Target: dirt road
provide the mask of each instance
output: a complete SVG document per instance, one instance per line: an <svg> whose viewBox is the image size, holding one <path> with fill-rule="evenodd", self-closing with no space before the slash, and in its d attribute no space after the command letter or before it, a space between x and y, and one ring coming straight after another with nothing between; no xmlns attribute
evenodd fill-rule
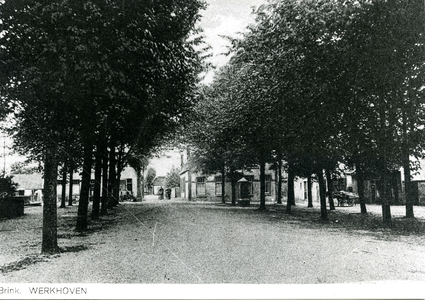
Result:
<svg viewBox="0 0 425 300"><path fill-rule="evenodd" d="M271 206L267 212L260 212L254 207L244 208L213 204L192 204L176 201L151 201L139 203L123 203L100 222L92 223L90 232L86 235L78 235L72 231L75 215L75 207L60 211L59 245L65 250L60 255L44 257L38 255L41 235L39 208L29 209L23 218L13 221L14 227L3 223L1 265L10 267L15 262L30 258L38 261L27 265L25 269L9 271L5 267L0 275L0 282L19 283L41 282L46 283L230 283L248 283L252 284L277 283L281 284L348 283L396 280L425 281L425 242L421 231L408 235L381 228L374 229L349 226L355 216L349 209L343 208L330 216L331 221L327 223L318 222L318 209L295 208L292 216L284 215L282 206ZM4 243L7 239L15 245L9 253ZM33 228L28 227L28 221L34 222ZM17 243L17 236L25 238Z"/></svg>

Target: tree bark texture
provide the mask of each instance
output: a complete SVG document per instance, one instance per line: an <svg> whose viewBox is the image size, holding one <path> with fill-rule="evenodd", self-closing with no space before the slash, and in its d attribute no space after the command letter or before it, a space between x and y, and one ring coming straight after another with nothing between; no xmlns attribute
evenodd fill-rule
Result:
<svg viewBox="0 0 425 300"><path fill-rule="evenodd" d="M323 221L327 221L328 219L326 203L326 186L325 181L323 175L323 171L320 167L317 172L317 175L319 183L319 189L321 208L321 218Z"/></svg>
<svg viewBox="0 0 425 300"><path fill-rule="evenodd" d="M145 192L145 177L144 172L145 174L145 168L143 167L142 169L140 181L141 186L140 189L141 193L140 198L141 201L143 201Z"/></svg>
<svg viewBox="0 0 425 300"><path fill-rule="evenodd" d="M260 205L259 209L264 210L266 209L266 205L265 188L265 163L266 162L262 161L260 163Z"/></svg>
<svg viewBox="0 0 425 300"><path fill-rule="evenodd" d="M405 204L406 218L414 218L414 213L413 206L414 202L413 195L413 187L411 183L410 155L409 138L407 131L408 122L407 117L407 112L408 111L404 110L403 115L403 156L402 161L404 172Z"/></svg>
<svg viewBox="0 0 425 300"><path fill-rule="evenodd" d="M187 151L187 161L189 162L188 171L187 169L188 175L188 182L187 197L188 201L192 201L192 176L190 166L190 158L191 156L189 148Z"/></svg>
<svg viewBox="0 0 425 300"><path fill-rule="evenodd" d="M68 206L72 206L73 204L73 179L74 181L73 174L74 170L73 166L73 162L71 160L69 174L70 174L69 187L69 191Z"/></svg>
<svg viewBox="0 0 425 300"><path fill-rule="evenodd" d="M107 215L108 201L108 153L106 145L103 145L103 150L102 155L103 153L102 162L102 192L101 205L101 209L100 214L103 215Z"/></svg>
<svg viewBox="0 0 425 300"><path fill-rule="evenodd" d="M308 202L308 206L309 208L313 207L312 194L312 176L310 173L307 178L307 192Z"/></svg>
<svg viewBox="0 0 425 300"><path fill-rule="evenodd" d="M101 189L102 161L102 156L101 152L100 147L98 147L95 154L95 178L93 196L93 202L91 218L93 220L98 220L100 215L100 209L101 193Z"/></svg>
<svg viewBox="0 0 425 300"><path fill-rule="evenodd" d="M236 171L231 169L230 171L231 181L232 197L231 201L233 206L237 205L236 204L236 192L237 180L237 175Z"/></svg>
<svg viewBox="0 0 425 300"><path fill-rule="evenodd" d="M404 173L405 196L405 203L406 217L409 218L414 218L413 204L414 202L412 190L411 178L409 153L404 153L403 165Z"/></svg>
<svg viewBox="0 0 425 300"><path fill-rule="evenodd" d="M116 186L115 182L116 180L116 153L115 144L112 140L111 143L109 157L109 163L108 190L108 207L111 208L117 205L118 204L118 200L119 199L115 198L115 193L116 194L114 190Z"/></svg>
<svg viewBox="0 0 425 300"><path fill-rule="evenodd" d="M226 172L225 171L225 167L223 166L222 170L221 174L222 172L221 185L222 183L221 188L221 194L222 202L224 205L225 201L225 176Z"/></svg>
<svg viewBox="0 0 425 300"><path fill-rule="evenodd" d="M329 169L326 169L326 178L328 194L328 200L330 208L330 210L335 210L335 207L333 197L333 188L332 175Z"/></svg>
<svg viewBox="0 0 425 300"><path fill-rule="evenodd" d="M359 201L362 215L367 213L366 202L365 204L364 185L364 172L362 167L360 166L362 165L357 164L356 167L357 178L358 186Z"/></svg>
<svg viewBox="0 0 425 300"><path fill-rule="evenodd" d="M143 197L142 184L143 176L141 168L136 171L137 175L137 190L136 199L140 201L142 201Z"/></svg>
<svg viewBox="0 0 425 300"><path fill-rule="evenodd" d="M45 156L44 175L43 202L43 217L42 240L42 247L41 252L47 254L52 254L60 252L57 242L57 201L56 197L57 177L57 172L58 164L54 156L57 152L57 147L47 148Z"/></svg>
<svg viewBox="0 0 425 300"><path fill-rule="evenodd" d="M289 214L291 213L291 207L293 202L295 202L294 183L295 176L294 175L293 168L291 164L289 164L288 167L288 183L287 200L286 213Z"/></svg>
<svg viewBox="0 0 425 300"><path fill-rule="evenodd" d="M278 204L282 204L282 161L283 160L279 159L278 166L278 181L277 198L277 202Z"/></svg>
<svg viewBox="0 0 425 300"><path fill-rule="evenodd" d="M390 197L390 189L389 184L388 171L383 171L383 172L380 179L381 182L382 194L381 200L382 204L382 212L383 222L386 226L391 224L391 218Z"/></svg>
<svg viewBox="0 0 425 300"><path fill-rule="evenodd" d="M84 146L83 163L82 180L80 196L79 204L78 209L77 220L76 231L80 232L82 231L86 231L88 227L88 207L89 201L90 183L91 173L92 159L92 155L93 149L90 143L86 142Z"/></svg>
<svg viewBox="0 0 425 300"><path fill-rule="evenodd" d="M61 193L61 203L60 208L65 208L66 206L66 191L67 173L67 163L65 163L62 172L62 176Z"/></svg>

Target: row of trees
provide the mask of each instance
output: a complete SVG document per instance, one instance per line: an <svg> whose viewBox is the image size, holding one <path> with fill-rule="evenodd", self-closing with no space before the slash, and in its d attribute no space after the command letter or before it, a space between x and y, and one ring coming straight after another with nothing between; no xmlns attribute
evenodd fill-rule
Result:
<svg viewBox="0 0 425 300"><path fill-rule="evenodd" d="M82 231L87 229L90 177L94 166L95 184L92 218L97 219L101 213L106 213L107 206L118 199L119 176L125 163L130 163L140 175L146 164L146 158L154 148L159 146L164 137L184 120L194 100L198 78L203 62L199 48L200 41L194 26L205 3L199 0L133 1L90 1L50 0L26 1L5 0L0 3L0 51L1 117L13 113L13 123L8 130L14 137L15 149L37 161L43 161L44 181L43 230L42 252L53 253L58 251L57 239L56 184L59 165L64 177L78 168L82 167L82 184L76 229ZM101 199L101 185L104 191Z"/></svg>
<svg viewBox="0 0 425 300"><path fill-rule="evenodd" d="M424 103L423 99L424 69L424 3L420 0L349 0L345 1L333 0L269 1L255 11L256 21L240 39L234 39L229 63L218 72L213 83L203 91L203 97L196 107L194 121L186 129L188 139L194 148L192 156L198 158L204 168L230 174L245 165L259 164L261 188L260 208L265 208L265 163L273 163L279 168L284 160L288 174L288 193L287 212L290 213L294 199L293 180L296 175L310 178L314 173L320 185L321 217L327 220L325 174L331 183L332 173L340 163L356 168L362 214L366 212L363 187L365 179L378 179L378 189L381 195L384 222L391 221L390 204L393 173L403 165L406 179L406 217L414 217L410 187L410 170L414 167L409 157L422 155L424 143Z"/></svg>

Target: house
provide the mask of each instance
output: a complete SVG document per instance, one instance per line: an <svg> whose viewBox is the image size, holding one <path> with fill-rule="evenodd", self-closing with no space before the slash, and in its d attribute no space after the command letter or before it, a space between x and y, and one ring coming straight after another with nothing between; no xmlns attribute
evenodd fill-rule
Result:
<svg viewBox="0 0 425 300"><path fill-rule="evenodd" d="M205 174L200 171L193 171L186 169L180 173L180 188L181 198L188 200L192 200L214 202L222 202L222 174L218 173L210 175ZM239 170L239 179L244 178L249 182L249 188L251 201L259 201L260 197L260 172L258 167L254 166L247 170ZM269 164L266 168L266 202L274 202L276 197L275 188L275 183L274 170L271 170ZM226 176L225 179L225 198L226 202L231 202L232 194L231 179ZM236 197L238 197L238 191L236 191Z"/></svg>
<svg viewBox="0 0 425 300"><path fill-rule="evenodd" d="M133 168L129 167L125 167L121 173L120 186L120 196L123 196L127 194L131 194L132 196L137 197L137 180L138 180L136 171Z"/></svg>
<svg viewBox="0 0 425 300"><path fill-rule="evenodd" d="M44 183L41 173L34 173L32 174L17 174L13 175L13 181L18 184L17 193L20 196L28 196L32 202L42 202L42 194ZM120 196L128 194L135 196L137 195L137 174L133 168L127 167L121 172L120 187ZM72 183L72 198L77 200L79 196L81 188L81 175L77 173L74 173ZM58 201L62 196L62 178L60 177L57 182L57 195ZM90 196L93 196L95 180L91 178ZM67 182L66 191L66 196L69 196L69 182Z"/></svg>
<svg viewBox="0 0 425 300"><path fill-rule="evenodd" d="M352 192L358 195L358 190L357 175L355 170L346 170L340 173L338 178L333 178L333 192L340 191ZM401 175L402 172L399 171L393 172L391 196L392 200L392 204L401 204L405 203L403 196L404 192L404 179ZM378 187L379 183L379 179L375 178L364 180L364 195L366 203L380 203L380 196ZM307 201L307 191L308 193L307 178L298 177L295 179L294 186L295 198L299 200L303 200ZM312 198L313 202L320 202L319 184L318 184L317 180L313 179L311 188L312 192ZM424 187L424 201L425 199L425 177L423 181ZM327 181L324 177L326 186L327 188Z"/></svg>
<svg viewBox="0 0 425 300"><path fill-rule="evenodd" d="M16 192L17 196L22 196L26 197L26 204L33 203L42 203L42 193L44 182L41 174L37 173L33 173L31 174L16 174L12 175L12 181L17 184Z"/></svg>
<svg viewBox="0 0 425 300"><path fill-rule="evenodd" d="M81 184L80 174L76 173L73 174L72 187L72 199L78 199L80 194ZM57 198L60 199L61 199L62 195L62 179L60 176L57 181ZM69 181L67 181L67 185L66 190L67 195L69 198Z"/></svg>
<svg viewBox="0 0 425 300"><path fill-rule="evenodd" d="M308 182L307 178L297 177L294 180L294 195L296 200L303 200L307 201L308 199ZM312 179L312 184L311 188L312 194L312 201L315 202L319 202L320 200L319 185L317 181L313 180Z"/></svg>
<svg viewBox="0 0 425 300"><path fill-rule="evenodd" d="M156 195L157 195L160 189L161 188L165 189L165 176L159 176L155 178L153 182L153 194Z"/></svg>
<svg viewBox="0 0 425 300"><path fill-rule="evenodd" d="M425 205L425 160L419 160L418 170L414 171L411 172L412 176L411 181L411 185L413 190L412 193L413 199L414 197L413 203L416 205ZM404 175L403 168L401 168L401 180L403 184L403 191L404 189Z"/></svg>

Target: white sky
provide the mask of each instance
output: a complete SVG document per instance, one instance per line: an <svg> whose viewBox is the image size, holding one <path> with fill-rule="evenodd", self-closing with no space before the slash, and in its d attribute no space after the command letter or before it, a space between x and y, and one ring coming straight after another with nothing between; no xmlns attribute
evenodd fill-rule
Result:
<svg viewBox="0 0 425 300"><path fill-rule="evenodd" d="M254 17L251 13L253 7L257 7L266 2L266 0L207 0L208 5L207 9L201 12L202 16L199 26L203 29L206 43L212 48L213 57L209 61L216 67L220 67L226 64L229 59L223 55L227 50L226 46L230 45L227 40L219 36L226 36L237 37L239 32L243 32L247 25L254 21ZM150 166L156 170L157 176L164 176L170 171L173 166L180 167L180 154L176 151L169 151L159 158L155 158L150 161ZM205 78L204 83L210 83L213 77L213 72L209 72Z"/></svg>
<svg viewBox="0 0 425 300"><path fill-rule="evenodd" d="M181 155L179 151L177 150L171 150L169 151L164 152L166 153L162 153L160 157L156 157L150 160L149 165L148 167L152 167L156 172L156 176L166 176L170 170L174 167L178 169L180 169L181 163Z"/></svg>
<svg viewBox="0 0 425 300"><path fill-rule="evenodd" d="M248 24L252 23L254 21L254 17L251 13L253 7L257 7L266 2L266 0L207 0L208 5L207 9L201 12L202 16L203 16L199 25L203 29L206 43L212 47L213 56L209 61L216 67L220 67L226 64L228 59L224 54L227 50L226 46L230 46L230 43L220 36L224 36L237 37L239 33L244 31ZM204 81L206 83L211 82L213 75L211 71L207 75Z"/></svg>

